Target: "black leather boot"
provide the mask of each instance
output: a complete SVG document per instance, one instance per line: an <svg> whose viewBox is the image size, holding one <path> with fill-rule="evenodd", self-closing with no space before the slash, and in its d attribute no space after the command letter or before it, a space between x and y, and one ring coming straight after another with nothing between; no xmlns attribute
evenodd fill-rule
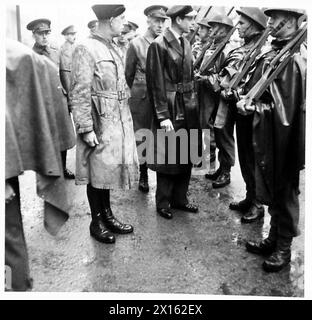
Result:
<svg viewBox="0 0 312 320"><path fill-rule="evenodd" d="M230 184L231 180L230 172L231 171L222 169L220 174L216 180L212 183L212 187L215 188L221 188L226 186L226 185Z"/></svg>
<svg viewBox="0 0 312 320"><path fill-rule="evenodd" d="M289 264L291 260L291 248L292 238L278 238L277 245L277 250L274 252L272 254L268 259L263 262L263 269L267 272L277 272L281 270Z"/></svg>
<svg viewBox="0 0 312 320"><path fill-rule="evenodd" d="M142 164L144 165L140 165L140 172L139 185L138 189L143 192L146 193L149 191L148 178L148 171L147 173L148 168L147 168L146 164Z"/></svg>
<svg viewBox="0 0 312 320"><path fill-rule="evenodd" d="M234 210L238 211L243 212L243 213L248 211L252 205L252 201L246 198L245 199L238 202L236 202L234 201L229 204L229 208L232 210Z"/></svg>
<svg viewBox="0 0 312 320"><path fill-rule="evenodd" d="M260 204L252 204L252 205L248 211L245 215L241 217L241 222L244 223L251 223L255 221L259 220L264 217L264 207Z"/></svg>
<svg viewBox="0 0 312 320"><path fill-rule="evenodd" d="M217 170L211 173L209 173L205 174L205 178L210 180L214 180L213 181L217 179L221 173L221 171L222 171L220 167Z"/></svg>
<svg viewBox="0 0 312 320"><path fill-rule="evenodd" d="M102 210L102 198L103 190L92 187L90 183L87 186L87 195L91 211L91 215L92 219L90 226L90 235L98 241L105 243L114 243L115 239L114 235L109 232L105 227L100 213Z"/></svg>
<svg viewBox="0 0 312 320"><path fill-rule="evenodd" d="M111 208L106 208L102 211L101 215L104 223L107 228L111 231L115 233L122 234L132 233L133 231L133 226L129 224L126 224L122 223L115 218L112 212Z"/></svg>
<svg viewBox="0 0 312 320"><path fill-rule="evenodd" d="M105 243L114 243L115 241L115 237L110 231L106 229L104 224L100 213L91 213L92 215L92 220L89 228L90 230L90 235L95 239L100 242Z"/></svg>
<svg viewBox="0 0 312 320"><path fill-rule="evenodd" d="M277 230L275 227L271 227L270 230L268 237L259 242L249 241L245 244L247 251L253 253L261 255L270 255L276 250L277 242Z"/></svg>

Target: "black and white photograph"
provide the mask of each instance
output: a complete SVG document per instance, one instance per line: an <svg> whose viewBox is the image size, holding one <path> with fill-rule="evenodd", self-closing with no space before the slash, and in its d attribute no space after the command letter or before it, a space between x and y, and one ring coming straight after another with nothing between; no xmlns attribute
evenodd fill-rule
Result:
<svg viewBox="0 0 312 320"><path fill-rule="evenodd" d="M306 1L163 1L17 1L6 1L4 6L3 73L3 102L5 112L3 149L5 180L1 236L3 263L3 298L8 299L18 292L27 299L28 295L52 294L51 298L81 297L119 298L198 299L305 299L311 297L311 217L304 216L311 206L308 189L311 183L309 141L311 134L306 107L311 100L307 29L311 6Z"/></svg>

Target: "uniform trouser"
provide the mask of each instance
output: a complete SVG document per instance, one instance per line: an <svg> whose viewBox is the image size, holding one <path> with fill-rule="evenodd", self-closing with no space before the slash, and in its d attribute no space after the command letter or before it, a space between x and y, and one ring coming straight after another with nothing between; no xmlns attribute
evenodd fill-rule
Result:
<svg viewBox="0 0 312 320"><path fill-rule="evenodd" d="M32 280L30 277L28 257L27 249L24 234L20 202L20 197L18 177L15 177L7 180L13 189L16 195L5 207L5 265L9 267L6 274L7 284L7 289L15 291L25 291L32 288Z"/></svg>
<svg viewBox="0 0 312 320"><path fill-rule="evenodd" d="M166 174L157 172L156 206L158 209L167 208L171 206L175 206L184 205L188 203L187 194L190 179L191 175L191 166L186 172L179 174Z"/></svg>
<svg viewBox="0 0 312 320"><path fill-rule="evenodd" d="M253 202L256 200L256 189L255 166L255 159L253 145L253 114L251 115L244 116L237 114L236 119L236 132L238 152L240 167L243 178L246 185L246 199L247 199Z"/></svg>
<svg viewBox="0 0 312 320"><path fill-rule="evenodd" d="M214 130L216 145L219 151L218 154L218 158L221 168L225 170L230 170L233 165L234 167L235 161L235 149L234 132L234 128L236 113L234 106L229 106L228 112L225 123L222 129L214 127Z"/></svg>
<svg viewBox="0 0 312 320"><path fill-rule="evenodd" d="M214 130L213 121L212 121L208 123L207 129L209 129L209 133L206 134L204 130L203 133L203 137L204 147L206 152L208 156L215 153L216 148L216 144ZM208 147L209 149L209 154L207 151Z"/></svg>
<svg viewBox="0 0 312 320"><path fill-rule="evenodd" d="M280 195L278 200L273 201L273 204L269 206L268 210L271 216L271 228L275 229L279 238L291 238L299 235L298 227L299 217L299 210L298 187L298 180L297 178L292 182L288 182L285 186L282 193Z"/></svg>
<svg viewBox="0 0 312 320"><path fill-rule="evenodd" d="M63 151L61 151L61 156L63 168L64 171L66 168L66 164L67 154L67 150Z"/></svg>

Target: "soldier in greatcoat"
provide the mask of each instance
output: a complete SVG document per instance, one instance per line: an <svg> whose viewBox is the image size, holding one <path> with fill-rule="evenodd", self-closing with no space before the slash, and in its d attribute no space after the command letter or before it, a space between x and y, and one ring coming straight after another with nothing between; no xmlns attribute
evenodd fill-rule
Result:
<svg viewBox="0 0 312 320"><path fill-rule="evenodd" d="M129 100L130 109L132 114L135 132L141 129L151 129L152 109L147 93L146 80L146 61L148 49L153 40L163 32L165 21L168 18L165 13L168 7L157 5L147 7L144 11L144 13L147 17L148 28L144 35L137 37L130 42L126 57L125 74L127 83L131 91L131 96ZM145 159L142 157L139 158L140 164L140 170L139 189L143 192L149 192L147 165ZM142 143L141 138L137 136L137 147Z"/></svg>
<svg viewBox="0 0 312 320"><path fill-rule="evenodd" d="M35 43L32 49L37 53L45 56L55 63L59 70L60 67L60 55L59 51L55 46L51 45L49 40L51 31L51 21L47 19L37 19L32 21L27 25L27 29L32 31L34 39L35 39ZM74 179L75 176L66 166L67 150L63 150L61 153L63 166L64 170L64 177L68 179ZM66 95L66 92L62 86L63 94ZM68 112L69 119L70 117Z"/></svg>

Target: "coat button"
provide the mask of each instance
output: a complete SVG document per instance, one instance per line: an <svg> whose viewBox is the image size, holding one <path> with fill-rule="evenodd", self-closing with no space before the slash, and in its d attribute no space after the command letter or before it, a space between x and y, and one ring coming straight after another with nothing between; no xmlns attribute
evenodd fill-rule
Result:
<svg viewBox="0 0 312 320"><path fill-rule="evenodd" d="M260 166L264 167L265 165L265 163L262 159L260 162Z"/></svg>

